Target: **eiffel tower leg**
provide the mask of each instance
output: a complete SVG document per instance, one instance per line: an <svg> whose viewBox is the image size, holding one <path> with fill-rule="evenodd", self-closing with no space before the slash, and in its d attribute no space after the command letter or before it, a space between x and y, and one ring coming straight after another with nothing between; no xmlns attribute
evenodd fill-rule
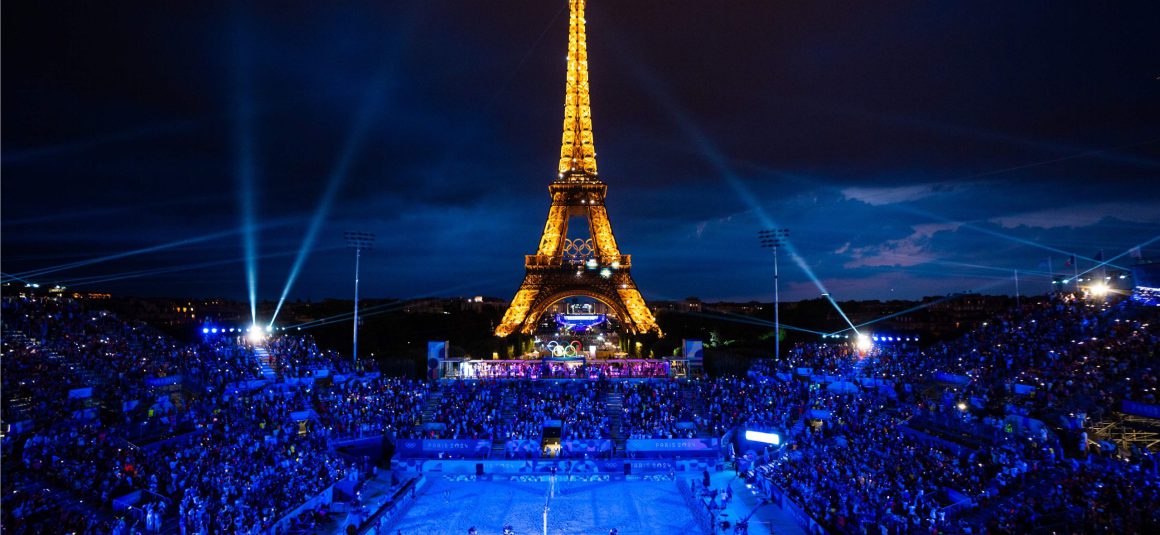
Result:
<svg viewBox="0 0 1160 535"><path fill-rule="evenodd" d="M551 207L544 229L538 251L539 255L554 257L558 257L562 254L567 233L569 210L567 206L554 203Z"/></svg>
<svg viewBox="0 0 1160 535"><path fill-rule="evenodd" d="M596 250L600 252L601 260L605 265L620 261L620 255L607 213L606 208L602 205L593 205L588 208L589 229L594 242Z"/></svg>
<svg viewBox="0 0 1160 535"><path fill-rule="evenodd" d="M495 332L497 336L504 337L520 329L527 318L528 313L540 292L540 283L534 280L532 275L528 274L521 285Z"/></svg>

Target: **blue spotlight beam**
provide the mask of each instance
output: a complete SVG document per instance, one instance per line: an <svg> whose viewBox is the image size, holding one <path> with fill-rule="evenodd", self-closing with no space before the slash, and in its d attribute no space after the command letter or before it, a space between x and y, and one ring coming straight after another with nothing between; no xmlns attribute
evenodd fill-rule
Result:
<svg viewBox="0 0 1160 535"><path fill-rule="evenodd" d="M116 214L130 213L139 214L145 210L173 206L189 206L201 203L216 204L227 198L227 195L205 195L194 197L183 197L179 199L171 199L147 203L135 203L130 205L108 206L83 210L70 211L66 213L39 215L20 219L6 220L3 224L8 227L30 225L39 225L47 223L56 223L64 221L81 220L100 216L105 217Z"/></svg>
<svg viewBox="0 0 1160 535"><path fill-rule="evenodd" d="M777 224L733 170L727 159L715 144L681 108L675 100L646 68L638 62L632 61L634 68L629 70L662 107L679 129L693 145L699 148L698 152L717 172L735 192L738 196L758 217L763 228L782 228L782 224ZM853 326L844 312L832 298L825 286L790 242L784 246L794 262L853 329ZM621 59L631 59L626 54Z"/></svg>
<svg viewBox="0 0 1160 535"><path fill-rule="evenodd" d="M275 310L270 319L269 326L273 325L306 259L310 253L319 231L327 218L335 197L340 190L358 153L362 147L366 133L382 105L382 96L385 91L387 79L384 71L372 86L364 98L352 130L347 138L343 149L330 174L327 185L308 228Z"/></svg>
<svg viewBox="0 0 1160 535"><path fill-rule="evenodd" d="M114 281L158 275L227 265L244 262L246 257L235 258L162 267L150 269L100 275L62 280L60 284L68 286L82 286ZM286 251L261 255L258 259L285 257L293 255L297 251ZM331 247L330 249L337 249L340 247Z"/></svg>
<svg viewBox="0 0 1160 535"><path fill-rule="evenodd" d="M161 251L168 249L226 238L241 232L241 228L229 230L175 241L104 256L16 274L16 276L28 278L41 276L62 271L138 255Z"/></svg>
<svg viewBox="0 0 1160 535"><path fill-rule="evenodd" d="M420 294L390 302L361 309L359 313L360 317L371 316L388 312L401 308L410 300L434 297L438 295L447 295L460 290L471 287L478 287L482 284L486 284L509 280L505 277L500 277L487 280L477 280L425 294ZM286 328L313 328L347 321L353 317L353 312L345 312L330 316L288 326Z"/></svg>
<svg viewBox="0 0 1160 535"><path fill-rule="evenodd" d="M984 228L974 223L953 220L930 212L901 204L897 203L883 206L945 223L954 223L964 228L1023 245L1078 258L1099 263L1096 259L1065 250L1024 239L990 229ZM1004 173L1069 159L1089 156L1096 153L1131 147L1146 145L1159 141L1153 139L1100 151L1092 151L1057 159L1029 164L956 179L963 180ZM803 183L819 186L823 189L841 195L841 189L801 177L785 173L754 162L738 161L737 164L765 173L775 174L781 177ZM1128 269L1122 266L1107 264L1118 269Z"/></svg>
<svg viewBox="0 0 1160 535"><path fill-rule="evenodd" d="M1156 138L1134 143L1103 149L1091 150L1056 158L1048 159L991 171L975 174L960 178L962 179L971 179L992 176L1035 167L1071 160L1107 154L1119 150L1144 146L1160 142L1160 138ZM1138 164L1143 162L1153 169L1157 167L1157 162L1141 159L1132 159L1132 161Z"/></svg>
<svg viewBox="0 0 1160 535"><path fill-rule="evenodd" d="M32 282L24 279L15 275L2 272L0 272L0 277L5 277L5 282L9 282L11 280L16 280L28 284L32 284Z"/></svg>
<svg viewBox="0 0 1160 535"><path fill-rule="evenodd" d="M1085 275L1102 267L1107 266L1117 267L1119 269L1128 270L1125 268L1120 268L1110 262L1130 254L1133 249L1141 249L1158 241L1160 241L1160 235L1159 235L1134 246L1125 251L1114 256L1104 261L1100 262L1088 269L1078 273L1078 276Z"/></svg>
<svg viewBox="0 0 1160 535"><path fill-rule="evenodd" d="M1002 279L979 287L969 292L961 292L926 303L914 306L901 311L883 316L857 325L859 328L874 324L882 321L911 313L967 295L983 290L998 286L1006 283L1008 279ZM828 334L832 336L852 330L858 335L858 331L852 326L851 328L839 330Z"/></svg>
<svg viewBox="0 0 1160 535"><path fill-rule="evenodd" d="M1088 157L1150 169L1160 169L1160 161L1120 153L1116 151L1144 146L1160 142L1160 137L1113 147L1095 148L1021 138L1001 132L972 128L944 122L937 122L918 117L858 112L851 112L891 124L924 130L933 130L939 133L998 143L1005 145L1032 148L1057 153L1071 153L1058 158L1025 164L1018 168L1025 168L1079 158ZM997 174L1004 171L994 171L986 174Z"/></svg>
<svg viewBox="0 0 1160 535"><path fill-rule="evenodd" d="M104 145L124 142L144 138L175 135L193 129L205 121L199 120L180 120L168 122L145 125L84 139L80 139L59 144L5 152L2 159L4 165L20 164L26 161L49 157L59 157L63 154L85 151L100 147Z"/></svg>
<svg viewBox="0 0 1160 535"><path fill-rule="evenodd" d="M235 15L235 44L237 48L234 66L235 99L234 104L235 110L234 131L236 146L237 169L236 174L239 185L238 200L241 214L242 244L245 257L245 274L251 314L251 325L256 324L257 282L258 275L255 218L255 186L257 171L254 145L253 118L255 112L252 100L252 88L249 49L242 26L242 16Z"/></svg>
<svg viewBox="0 0 1160 535"><path fill-rule="evenodd" d="M955 221L931 212L907 206L897 204L890 206L895 209L946 223L958 224L962 228L1000 238L1005 240L1051 252L1099 263L1101 261L1080 254L1035 242L986 228L970 222ZM1114 264L1106 264L1121 269L1128 269Z"/></svg>
<svg viewBox="0 0 1160 535"><path fill-rule="evenodd" d="M701 312L678 312L682 314L735 323L746 324L771 328L775 327L775 323L753 317L734 314L712 314ZM780 327L784 329L818 335L825 335L825 332L813 330L781 323Z"/></svg>
<svg viewBox="0 0 1160 535"><path fill-rule="evenodd" d="M88 286L102 283L153 276L233 264L241 262L244 258L234 258L225 260L213 261L142 270L65 280L60 283L68 287Z"/></svg>

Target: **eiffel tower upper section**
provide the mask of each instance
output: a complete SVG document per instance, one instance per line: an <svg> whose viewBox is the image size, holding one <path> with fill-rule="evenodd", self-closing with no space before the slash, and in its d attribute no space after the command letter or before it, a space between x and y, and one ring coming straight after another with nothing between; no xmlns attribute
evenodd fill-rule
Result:
<svg viewBox="0 0 1160 535"><path fill-rule="evenodd" d="M563 130L559 164L559 181L598 181L589 89L587 51L584 12L585 0L572 0L570 8L569 33Z"/></svg>

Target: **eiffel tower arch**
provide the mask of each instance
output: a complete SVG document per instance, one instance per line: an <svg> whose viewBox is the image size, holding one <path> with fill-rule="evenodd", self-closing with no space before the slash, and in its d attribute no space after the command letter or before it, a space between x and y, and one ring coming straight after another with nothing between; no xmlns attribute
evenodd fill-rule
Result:
<svg viewBox="0 0 1160 535"><path fill-rule="evenodd" d="M609 307L626 330L632 333L661 332L631 276L631 255L620 253L605 207L607 185L598 178L590 105L584 12L585 0L570 0L569 36L563 133L557 179L549 186L551 204L537 252L525 257L526 275L495 333L500 338L516 332L531 334L539 319L550 306L567 297L582 296L597 300ZM569 220L573 218L584 218L588 223L589 239L568 239Z"/></svg>

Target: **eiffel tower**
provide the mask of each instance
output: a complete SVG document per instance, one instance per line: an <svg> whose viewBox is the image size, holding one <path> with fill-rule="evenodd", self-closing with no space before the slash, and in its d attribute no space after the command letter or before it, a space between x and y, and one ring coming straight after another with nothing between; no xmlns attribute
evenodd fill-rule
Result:
<svg viewBox="0 0 1160 535"><path fill-rule="evenodd" d="M548 186L552 202L537 253L525 256L526 276L495 332L500 338L518 331L528 335L534 330L541 315L553 304L567 297L584 296L600 301L611 309L625 329L633 333L661 332L630 275L631 255L621 254L612 231L605 206L607 186L597 176L590 103L584 14L585 0L570 0L570 15L563 134L557 179ZM568 224L571 217L587 218L590 239L568 239Z"/></svg>

